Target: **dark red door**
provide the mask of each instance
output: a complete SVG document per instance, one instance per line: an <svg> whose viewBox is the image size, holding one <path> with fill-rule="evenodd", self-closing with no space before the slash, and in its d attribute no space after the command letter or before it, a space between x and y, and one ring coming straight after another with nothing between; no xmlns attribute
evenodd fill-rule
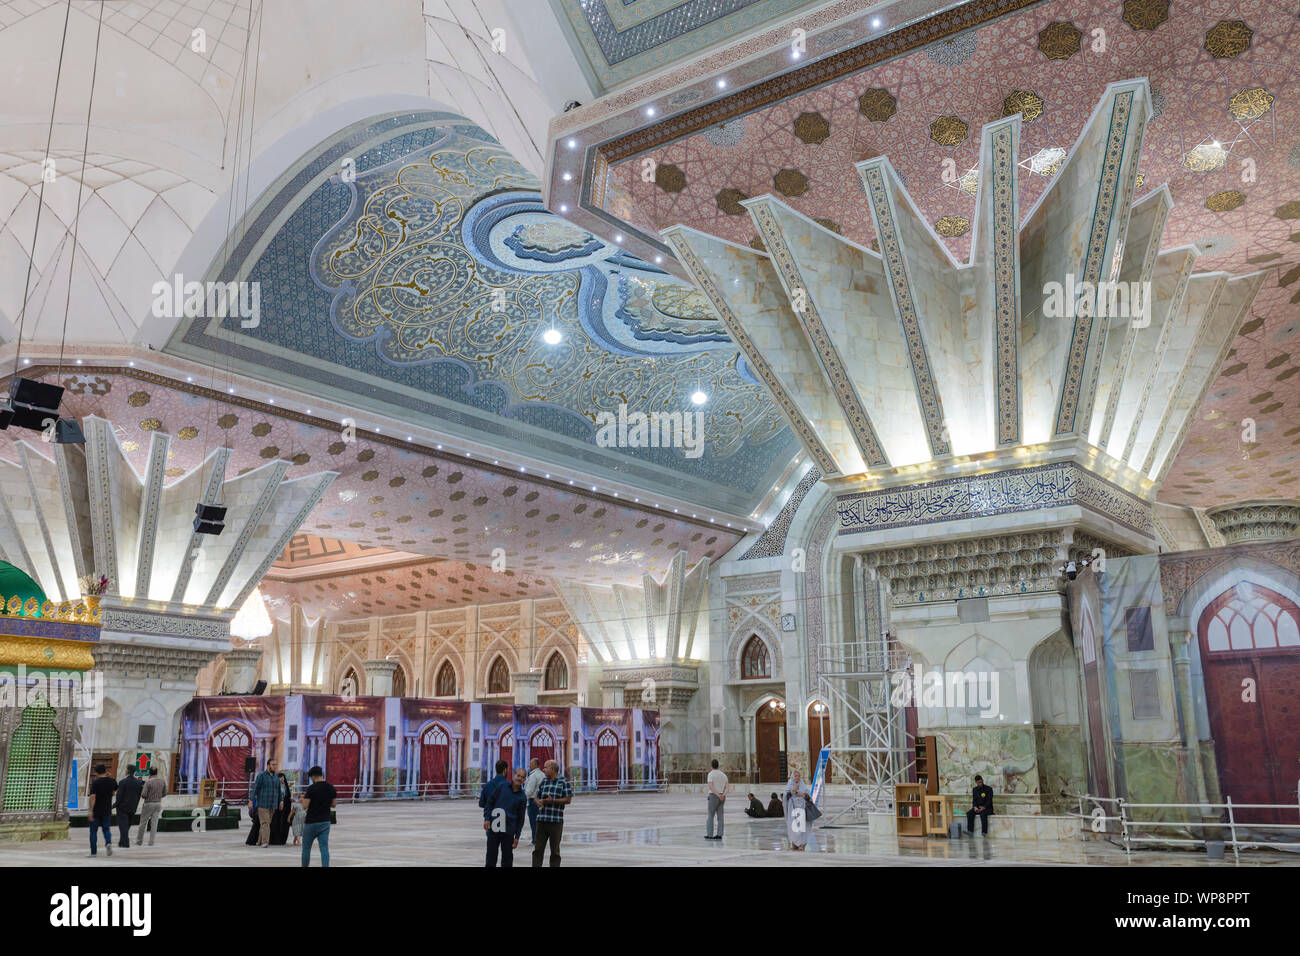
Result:
<svg viewBox="0 0 1300 956"><path fill-rule="evenodd" d="M1300 608L1284 596L1262 586L1242 583L1216 598L1202 613L1198 626L1207 700L1222 794L1236 804L1290 804L1286 810L1234 810L1237 822L1264 823L1296 823L1297 780L1300 776Z"/></svg>
<svg viewBox="0 0 1300 956"><path fill-rule="evenodd" d="M513 768L513 732L512 728L506 728L502 733L500 737L499 746L500 759L505 761Z"/></svg>
<svg viewBox="0 0 1300 956"><path fill-rule="evenodd" d="M449 737L445 729L437 724L433 724L427 729L422 739L421 760L421 772L422 792L444 795L449 792L450 745Z"/></svg>
<svg viewBox="0 0 1300 956"><path fill-rule="evenodd" d="M221 782L223 786L219 787L219 793L234 802L242 801L247 798L249 776L245 769L246 759L252 756L251 739L247 731L235 725L228 725L213 733L210 743L207 771L207 777Z"/></svg>
<svg viewBox="0 0 1300 956"><path fill-rule="evenodd" d="M617 735L611 729L605 729L599 736L597 742L597 787L601 790L617 790L620 781L619 766L619 743Z"/></svg>
<svg viewBox="0 0 1300 956"><path fill-rule="evenodd" d="M538 760L540 766L544 767L548 760L556 759L555 754L555 738L547 728L539 728L532 735L529 748L531 758Z"/></svg>
<svg viewBox="0 0 1300 956"><path fill-rule="evenodd" d="M336 726L330 733L327 739L326 762L325 768L326 778L336 789L340 798L349 799L356 797L360 780L361 738L356 728L350 724L343 723Z"/></svg>

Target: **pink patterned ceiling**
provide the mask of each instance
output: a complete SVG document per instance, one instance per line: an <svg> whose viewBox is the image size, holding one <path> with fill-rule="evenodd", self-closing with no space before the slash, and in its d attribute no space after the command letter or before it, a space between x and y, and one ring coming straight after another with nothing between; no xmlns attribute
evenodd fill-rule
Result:
<svg viewBox="0 0 1300 956"><path fill-rule="evenodd" d="M1262 1L1234 3L1072 2L1043 3L847 78L793 96L614 164L605 206L649 232L680 222L746 245L756 237L748 215L730 215L719 207L718 193L727 188L751 196L773 193L797 210L867 245L875 238L853 162L881 154L889 157L927 220L973 217L974 196L943 180L944 160L953 159L959 176L976 166L980 127L1003 114L1005 100L1020 91L1042 100L1042 114L1022 124L1021 209L1026 214L1050 180L1028 169L1031 158L1041 150L1070 148L1108 82L1149 77L1157 116L1149 123L1140 164L1141 194L1168 183L1176 204L1165 231L1165 248L1194 241L1203 248L1198 270L1224 269L1236 273L1273 269L1163 488L1162 500L1201 507L1256 497L1296 497L1300 438L1300 129L1300 24L1294 4ZM1185 161L1190 150L1217 141L1227 153L1216 169L1194 172ZM864 116L858 98L871 89L884 89L896 102L894 112L869 104ZM969 130L957 145L941 145L943 127L959 127L942 117L957 117ZM967 232L945 240L960 260L970 251ZM1257 443L1242 442L1243 419L1254 420ZM1079 32L1078 50L1070 52L1069 26L1047 27L1067 23ZM645 182L645 158L653 158L658 174ZM1105 52L1093 51L1100 29L1105 33Z"/></svg>
<svg viewBox="0 0 1300 956"><path fill-rule="evenodd" d="M291 604L300 604L308 616L342 620L425 610L436 610L473 604L489 604L552 596L553 590L542 576L509 570L495 572L489 564L433 559L417 559L359 570L336 572L324 571L304 580L288 581L277 578L274 569L260 587L272 616L285 617Z"/></svg>
<svg viewBox="0 0 1300 956"><path fill-rule="evenodd" d="M641 504L626 502L530 474L358 430L355 441L343 442L337 425L252 399L213 400L204 388L140 369L88 364L64 371L63 414L78 418L93 414L109 419L136 472L145 469L151 433L159 431L172 435L167 474L170 482L198 465L208 453L225 444L233 449L229 473L242 473L280 458L293 462L288 480L330 470L340 474L300 530L306 534L459 562L466 580L440 591L447 579L441 572L432 594L439 600L455 598L466 584L474 593L459 603L519 598L518 585L526 583L531 597L541 593L542 579L553 575L591 583L639 583L644 572L662 574L677 551L687 551L688 563L725 554L741 536L741 532ZM22 439L40 445L37 433L12 429L0 434L0 455L16 460L13 442ZM485 573L497 548L504 552L504 570ZM26 373L40 377L43 369L34 363Z"/></svg>

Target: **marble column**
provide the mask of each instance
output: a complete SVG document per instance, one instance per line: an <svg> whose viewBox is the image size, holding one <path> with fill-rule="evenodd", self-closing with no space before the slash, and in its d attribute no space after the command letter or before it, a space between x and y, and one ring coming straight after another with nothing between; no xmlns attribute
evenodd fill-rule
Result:
<svg viewBox="0 0 1300 956"><path fill-rule="evenodd" d="M514 692L514 704L519 705L536 705L538 701L538 694L542 677L541 673L526 671L512 674L512 685Z"/></svg>
<svg viewBox="0 0 1300 956"><path fill-rule="evenodd" d="M612 678L600 680L599 684L602 694L602 706L608 708L621 708L625 707L626 680Z"/></svg>
<svg viewBox="0 0 1300 956"><path fill-rule="evenodd" d="M1177 626L1176 622L1169 621L1169 642L1173 658L1176 698L1180 709L1183 741L1187 754L1187 802L1208 803L1205 774L1198 733L1190 671L1189 645L1192 635L1185 626ZM1207 808L1202 811L1202 816L1215 816Z"/></svg>
<svg viewBox="0 0 1300 956"><path fill-rule="evenodd" d="M369 696L382 697L391 697L393 692L393 677L399 665L397 661L385 659L367 660L362 663L366 676L366 692Z"/></svg>

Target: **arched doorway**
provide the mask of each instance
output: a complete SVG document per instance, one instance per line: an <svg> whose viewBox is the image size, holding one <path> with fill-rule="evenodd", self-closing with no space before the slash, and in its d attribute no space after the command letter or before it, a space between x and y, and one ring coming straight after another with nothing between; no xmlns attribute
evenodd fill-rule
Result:
<svg viewBox="0 0 1300 956"><path fill-rule="evenodd" d="M450 750L450 738L445 728L435 723L427 728L421 740L421 788L423 795L433 794L444 795L449 792Z"/></svg>
<svg viewBox="0 0 1300 956"><path fill-rule="evenodd" d="M809 734L809 758L814 775L821 749L829 744L830 738L830 720L829 709L823 701L814 701L808 705L807 715ZM823 783L831 783L831 769L828 762ZM811 779L808 784L811 788Z"/></svg>
<svg viewBox="0 0 1300 956"><path fill-rule="evenodd" d="M784 782L787 777L787 725L785 701L773 697L759 708L755 722L756 746L759 782Z"/></svg>
<svg viewBox="0 0 1300 956"><path fill-rule="evenodd" d="M234 724L227 724L216 729L211 735L206 776L221 782L220 792L233 802L243 802L247 797L249 776L245 769L246 760L253 756L251 735L244 728Z"/></svg>
<svg viewBox="0 0 1300 956"><path fill-rule="evenodd" d="M555 752L555 738L548 728L543 727L537 729L532 735L529 742L530 757L539 761L539 765L543 767L548 760L557 759Z"/></svg>
<svg viewBox="0 0 1300 956"><path fill-rule="evenodd" d="M361 734L351 723L343 722L335 726L330 732L327 739L325 771L329 782L334 786L342 798L354 798L357 794L360 777L361 745Z"/></svg>
<svg viewBox="0 0 1300 956"><path fill-rule="evenodd" d="M513 746L514 740L512 727L506 727L501 733L499 739L499 759L506 761L513 769Z"/></svg>
<svg viewBox="0 0 1300 956"><path fill-rule="evenodd" d="M619 761L619 740L616 733L611 728L605 728L599 734L597 740L597 789L602 790L616 790L620 782Z"/></svg>
<svg viewBox="0 0 1300 956"><path fill-rule="evenodd" d="M1238 822L1265 823L1293 822L1300 759L1300 607L1285 596L1260 585L1243 582L1214 599L1201 615L1197 626L1207 702L1222 792L1236 804L1291 804L1288 810L1234 810Z"/></svg>

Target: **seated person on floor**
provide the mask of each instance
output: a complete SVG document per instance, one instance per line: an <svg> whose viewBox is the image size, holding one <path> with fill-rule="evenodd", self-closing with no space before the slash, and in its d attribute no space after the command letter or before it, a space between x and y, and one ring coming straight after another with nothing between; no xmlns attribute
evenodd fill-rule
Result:
<svg viewBox="0 0 1300 956"><path fill-rule="evenodd" d="M976 775L974 779L974 786L972 794L972 807L967 813L967 832L973 835L975 816L980 816L982 834L987 835L988 831L988 818L993 812L993 791L985 785L982 776Z"/></svg>
<svg viewBox="0 0 1300 956"><path fill-rule="evenodd" d="M784 809L782 803L777 794L773 792L766 810L766 817L784 817Z"/></svg>
<svg viewBox="0 0 1300 956"><path fill-rule="evenodd" d="M763 806L752 793L748 793L748 805L744 812L752 818L760 818L766 816L766 812Z"/></svg>

